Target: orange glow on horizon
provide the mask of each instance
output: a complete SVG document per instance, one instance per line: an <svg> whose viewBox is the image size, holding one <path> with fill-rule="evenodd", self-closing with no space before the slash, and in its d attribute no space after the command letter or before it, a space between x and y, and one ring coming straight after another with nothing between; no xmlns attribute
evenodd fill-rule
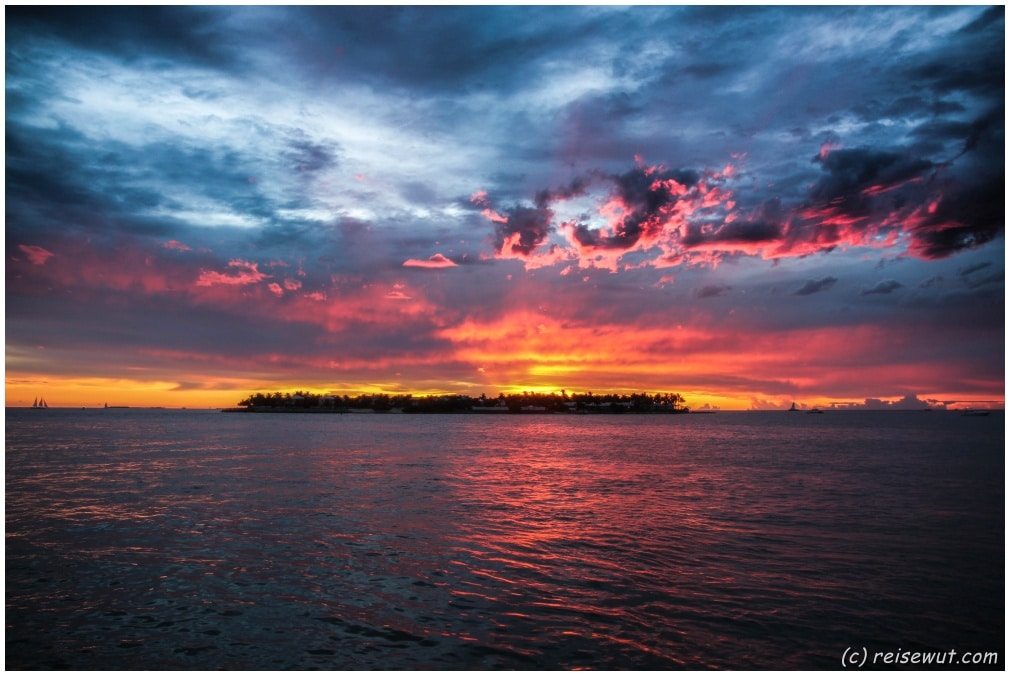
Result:
<svg viewBox="0 0 1010 676"><path fill-rule="evenodd" d="M107 404L112 406L188 408L222 408L234 405L246 393L239 394L238 390L219 389L207 390L180 389L180 383L165 381L148 381L110 378L64 378L49 375L12 379L9 371L5 389L5 405L9 407L30 406L36 398L43 397L50 407L99 408Z"/></svg>
<svg viewBox="0 0 1010 676"><path fill-rule="evenodd" d="M476 397L484 393L489 397L527 392L539 394L581 393L618 394L677 392L685 398L687 406L693 410L722 410L785 409L794 401L801 406L829 409L834 404L863 404L865 398L848 398L819 394L799 394L794 397L758 392L720 392L670 387L624 386L607 387L597 380L594 385L590 373L568 379L562 379L475 383L459 382L457 387L422 384L416 388L402 382L345 382L337 386L325 383L214 382L205 389L183 389L176 382L94 378L56 378L48 376L22 383L20 378L7 380L5 392L5 405L9 407L29 407L40 396L53 408L99 408L107 403L111 406L220 409L237 406L239 401L254 393L292 393L299 391L355 396L362 394L411 394L418 397L459 394ZM1000 396L979 402L977 392L920 393L921 398L952 402L952 408L1004 408L1004 398ZM871 394L866 396L887 401L896 401L902 397Z"/></svg>
<svg viewBox="0 0 1010 676"><path fill-rule="evenodd" d="M963 402L986 400L1001 408L1004 386L998 373L991 381L964 383L962 391L949 387L937 392L929 383L961 381L955 365L931 363L892 363L875 348L881 345L902 346L915 337L870 325L798 329L769 333L747 333L734 328L704 327L635 326L560 318L545 311L520 310L489 320L469 318L436 331L444 346L419 354L404 352L369 360L332 354L277 353L247 356L151 351L141 352L154 363L187 364L184 371L160 367L126 367L122 378L46 374L41 352L8 351L5 395L7 406L29 406L40 395L53 407L143 406L227 408L255 393L308 391L333 394L494 395L526 392L620 394L677 392L691 409L740 410L787 407L793 402L827 409L834 402L862 403L867 397L894 402L911 392L924 400Z"/></svg>

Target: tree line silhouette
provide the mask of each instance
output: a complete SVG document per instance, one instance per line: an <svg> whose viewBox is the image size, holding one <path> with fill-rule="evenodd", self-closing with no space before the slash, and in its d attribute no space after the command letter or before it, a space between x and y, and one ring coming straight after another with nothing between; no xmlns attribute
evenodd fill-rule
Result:
<svg viewBox="0 0 1010 676"><path fill-rule="evenodd" d="M415 396L411 394L361 394L355 395L319 394L300 390L295 392L256 393L240 401L236 410L261 411L324 411L345 412L353 410L371 410L377 412L400 411L404 413L449 413L453 412L502 413L689 413L684 397L676 393L595 394L591 391L584 393L569 393L565 390L549 393L528 392L500 394L495 398L488 398L485 394L475 397L464 395L441 395Z"/></svg>

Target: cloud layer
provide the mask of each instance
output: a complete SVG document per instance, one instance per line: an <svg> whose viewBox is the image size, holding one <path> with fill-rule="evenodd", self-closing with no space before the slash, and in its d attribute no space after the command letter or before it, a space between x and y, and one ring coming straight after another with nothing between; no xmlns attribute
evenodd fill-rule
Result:
<svg viewBox="0 0 1010 676"><path fill-rule="evenodd" d="M116 384L148 403L232 405L236 392L306 386L335 390L489 391L551 387L680 391L696 406L778 405L793 400L1002 400L1004 385L1004 10L1000 7L717 8L713 7L11 8L6 28L6 295L8 404L24 403L45 382L50 402L85 405Z"/></svg>

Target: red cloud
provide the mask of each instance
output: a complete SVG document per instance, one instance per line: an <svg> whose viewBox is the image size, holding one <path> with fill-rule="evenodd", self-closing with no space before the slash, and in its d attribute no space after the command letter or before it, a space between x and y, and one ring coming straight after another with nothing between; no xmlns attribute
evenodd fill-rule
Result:
<svg viewBox="0 0 1010 676"><path fill-rule="evenodd" d="M268 276L259 271L256 263L237 260L229 261L228 266L236 270L233 274L202 270L200 275L195 286L236 285L246 285L261 281Z"/></svg>
<svg viewBox="0 0 1010 676"><path fill-rule="evenodd" d="M454 345L453 360L471 365L487 387L515 384L555 388L630 387L661 390L676 386L694 403L700 396L720 392L738 403L748 397L778 397L787 404L801 394L855 396L862 392L891 393L895 388L940 394L963 380L963 365L923 363L919 355L908 355L908 345L915 342L915 329L867 325L754 331L740 330L740 326L674 326L645 322L630 324L594 318L590 321L541 312L523 310L485 319L467 319L442 329L436 335ZM997 389L1002 380L996 376L984 387Z"/></svg>
<svg viewBox="0 0 1010 676"><path fill-rule="evenodd" d="M412 259L404 260L403 267L412 267L434 269L448 268L457 266L457 264L440 253L432 255L428 260Z"/></svg>
<svg viewBox="0 0 1010 676"><path fill-rule="evenodd" d="M495 256L499 258L520 258L529 269L564 261L578 260L580 267L599 267L613 272L650 265L662 267L684 255L678 240L692 222L733 222L736 204L731 191L724 186L737 174L732 164L721 171L670 170L661 165L639 166L623 174L613 175L598 172L574 179L568 187L537 192L534 207L518 205L507 211L507 218L490 210L490 202L484 190L470 198L495 225ZM580 216L557 225L553 221L558 203L585 197L596 198L596 216ZM550 241L552 234L560 235L566 245ZM634 263L624 256L632 253L637 255Z"/></svg>
<svg viewBox="0 0 1010 676"><path fill-rule="evenodd" d="M169 249L180 251L192 251L191 247L188 246L176 240L170 240L162 244L162 247Z"/></svg>
<svg viewBox="0 0 1010 676"><path fill-rule="evenodd" d="M26 255L31 263L35 265L43 265L51 257L56 255L40 246L28 245L19 245L19 249Z"/></svg>
<svg viewBox="0 0 1010 676"><path fill-rule="evenodd" d="M663 268L678 265L715 265L727 255L759 256L768 259L804 256L841 246L883 248L905 246L910 254L926 258L941 258L959 250L984 244L1002 232L1002 181L963 186L935 180L940 166L902 151L862 148L844 150L833 144L824 144L814 159L824 173L810 188L805 200L787 207L774 197L747 211L738 209L737 186L749 179L731 163L721 170L670 170L661 165L640 165L622 174L590 173L573 181L570 187L537 192L533 206L515 205L501 213L493 211L486 191L475 192L470 201L493 223L494 257L520 259L528 270L561 262L577 262L579 268L595 267L615 272L645 267ZM563 210L560 203L576 197L594 199L597 206L558 224L555 212Z"/></svg>
<svg viewBox="0 0 1010 676"><path fill-rule="evenodd" d="M471 203L482 208L482 214L491 221L495 223L507 223L508 217L502 215L492 209L486 190L479 190L471 196Z"/></svg>

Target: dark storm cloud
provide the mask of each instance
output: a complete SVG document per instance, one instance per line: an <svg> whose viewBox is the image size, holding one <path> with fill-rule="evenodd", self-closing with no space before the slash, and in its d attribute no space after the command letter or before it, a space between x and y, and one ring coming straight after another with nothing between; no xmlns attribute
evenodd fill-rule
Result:
<svg viewBox="0 0 1010 676"><path fill-rule="evenodd" d="M613 234L608 235L578 223L573 230L574 238L584 247L607 249L626 250L635 246L643 235L654 235L665 225L660 213L663 209L672 205L679 199L679 193L665 181L671 181L684 188L691 188L699 182L698 172L683 169L675 170L653 171L643 167L637 167L622 174L611 175L607 177L614 187L614 196L618 198L625 212L615 225Z"/></svg>
<svg viewBox="0 0 1010 676"><path fill-rule="evenodd" d="M980 11L976 17L921 59L907 65L904 73L912 87L923 87L933 95L933 100L944 104L948 108L937 112L938 118L928 123L918 132L930 140L930 130L942 137L953 134L964 138L962 153L973 149L983 135L992 127L998 127L1001 133L1005 116L1002 105L1005 98L1004 7L992 7ZM976 103L969 103L968 120L956 107L976 97L988 111L979 115Z"/></svg>
<svg viewBox="0 0 1010 676"><path fill-rule="evenodd" d="M528 256L541 244L546 240L551 230L552 212L546 208L518 206L507 212L507 219L503 222L496 222L494 228L494 245L496 251L501 252L508 246L508 252Z"/></svg>
<svg viewBox="0 0 1010 676"><path fill-rule="evenodd" d="M997 284L1003 282L1005 277L1004 271L995 272L991 272L987 274L977 274L988 270L993 266L992 262L986 261L962 268L958 269L958 275L964 285L971 289L976 289L987 286L991 284Z"/></svg>
<svg viewBox="0 0 1010 676"><path fill-rule="evenodd" d="M998 106L971 120L938 117L923 123L910 131L911 135L919 140L919 146L928 149L931 143L938 153L949 143L960 144L957 152L948 162L954 162L963 155L976 149L980 143L993 143L1002 135L1005 117L1005 109Z"/></svg>
<svg viewBox="0 0 1010 676"><path fill-rule="evenodd" d="M89 143L85 136L68 129L44 136L25 126L8 123L7 188L7 241L28 242L34 237L85 237L100 241L115 233L155 238L159 244L167 239L204 244L210 228L217 227L221 217L226 225L245 220L261 227L249 230L228 228L217 237L215 244L255 246L262 254L272 250L291 252L300 246L314 248L327 244L327 235L318 222L281 214L283 210L300 207L304 199L297 191L276 191L272 183L256 177L264 166L273 163L293 178L324 172L336 165L339 148L331 142L311 142L296 136L272 158L257 156L243 149L192 145L154 140L138 148L122 142Z"/></svg>
<svg viewBox="0 0 1010 676"><path fill-rule="evenodd" d="M867 122L874 122L882 117L890 118L907 119L913 121L919 120L924 112L928 113L932 116L939 116L963 113L966 107L956 101L938 100L934 97L928 97L915 93L905 95L887 102L876 100L858 104L851 109Z"/></svg>
<svg viewBox="0 0 1010 676"><path fill-rule="evenodd" d="M8 172L9 188L21 198L9 205L9 232L25 234L49 230L65 234L74 233L107 234L113 232L141 234L159 238L181 238L190 226L173 215L173 211L182 207L176 200L163 194L153 186L131 185L131 181L119 182L116 172L108 173L86 169L79 172L67 171L73 164L71 160L56 172L37 167ZM268 209L253 195L231 193L228 207L244 209L246 214L265 213ZM214 186L222 187L221 174L209 172L203 184L194 181L194 193L204 192L216 201L229 197L227 191L214 191Z"/></svg>
<svg viewBox="0 0 1010 676"><path fill-rule="evenodd" d="M906 230L911 236L910 250L917 255L929 259L937 259L988 243L1001 234L1004 228L1002 207L1004 192L1003 172L987 149L997 140L1002 144L1002 124L997 124L993 116L987 115L975 123L933 125L932 129L918 130L934 139L940 136L963 141L962 149L954 159L938 163L903 152L866 148L828 150L814 159L826 172L811 188L806 202L799 214L810 223L802 228L794 224L789 230L790 247L799 241L815 237L827 247L879 228Z"/></svg>
<svg viewBox="0 0 1010 676"><path fill-rule="evenodd" d="M547 209L552 202L566 200L585 194L592 181L589 177L578 176L573 179L570 184L553 190L548 189L540 190L533 199L538 209Z"/></svg>
<svg viewBox="0 0 1010 676"><path fill-rule="evenodd" d="M836 150L814 158L822 167L826 173L811 189L810 194L814 206L826 206L839 213L854 216L864 216L872 212L871 199L873 194L878 194L897 187L910 180L922 178L934 165L929 161L908 156L902 153L866 148Z"/></svg>
<svg viewBox="0 0 1010 676"><path fill-rule="evenodd" d="M958 275L962 277L966 277L971 275L976 272L989 268L993 265L991 262L986 261L958 269Z"/></svg>
<svg viewBox="0 0 1010 676"><path fill-rule="evenodd" d="M701 223L689 224L680 240L681 245L689 249L709 245L723 246L734 245L760 244L778 242L782 236L782 229L779 223L757 221L753 222L739 221L734 221L723 224L716 229L708 228Z"/></svg>
<svg viewBox="0 0 1010 676"><path fill-rule="evenodd" d="M1003 32L1003 28L998 25L1003 23L1005 18L1005 7L1001 5L990 7L983 11L975 20L961 28L959 32L969 35L991 32L995 34Z"/></svg>
<svg viewBox="0 0 1010 676"><path fill-rule="evenodd" d="M963 280L970 289L977 289L991 285L998 285L1002 286L1005 280L1005 272L1001 271L1000 272L982 276L971 277Z"/></svg>
<svg viewBox="0 0 1010 676"><path fill-rule="evenodd" d="M935 118L923 123L912 130L911 134L922 145L934 149L938 152L943 149L945 142L954 141L962 141L969 138L972 134L972 126L969 122L955 119L941 118ZM964 141L967 147L968 142Z"/></svg>
<svg viewBox="0 0 1010 676"><path fill-rule="evenodd" d="M801 296L810 295L828 290L838 281L835 277L829 276L818 280L809 280L798 290L793 294Z"/></svg>
<svg viewBox="0 0 1010 676"><path fill-rule="evenodd" d="M915 250L929 260L943 258L962 250L978 247L989 242L1002 235L1005 228L1005 180L1002 172L997 176L991 176L986 183L961 187L944 195L935 208L913 232Z"/></svg>
<svg viewBox="0 0 1010 676"><path fill-rule="evenodd" d="M964 147L958 156L974 150L980 142L992 141L1004 134L1005 114L1005 107L991 109L981 116L972 121L965 135Z"/></svg>
<svg viewBox="0 0 1010 676"><path fill-rule="evenodd" d="M885 280L878 283L874 286L861 292L863 296L876 294L883 295L889 294L902 287L903 285L899 282L895 280Z"/></svg>
<svg viewBox="0 0 1010 676"><path fill-rule="evenodd" d="M77 209L86 209L90 211L101 211L112 202L102 191L96 191L87 176L75 170L80 163L75 152L68 148L84 141L84 136L72 130L61 129L47 136L51 142L46 142L32 130L25 130L8 120L6 136L6 196L8 213L22 211L59 213ZM19 227L17 216L7 226ZM35 230L40 224L34 221L30 226Z"/></svg>
<svg viewBox="0 0 1010 676"><path fill-rule="evenodd" d="M550 207L552 203L566 200L583 195L591 182L589 177L576 177L567 185L553 189L544 189L537 192L534 198L534 206L515 205L500 214L491 211L491 201L483 194L473 196L470 201L472 205L485 210L485 214L493 221L493 238L494 248L497 253L516 254L524 257L529 256L542 244L546 241L555 228L553 223L554 213Z"/></svg>
<svg viewBox="0 0 1010 676"><path fill-rule="evenodd" d="M995 98L1003 93L1005 65L1002 58L1002 52L994 49L987 49L981 54L961 54L949 53L929 63L913 67L909 73L911 79L923 82L939 95L946 95L963 92Z"/></svg>
<svg viewBox="0 0 1010 676"><path fill-rule="evenodd" d="M700 299L706 299L721 296L732 289L732 287L728 285L708 285L695 290L695 296Z"/></svg>
<svg viewBox="0 0 1010 676"><path fill-rule="evenodd" d="M156 171L165 170L170 175L158 177L173 179L172 173L198 174L203 163L189 156L181 163L177 147L148 148L143 164L131 166L135 150L126 144L112 142L103 146L94 143L77 131L64 127L52 133L44 133L26 126L7 122L7 185L9 208L40 210L49 215L51 222L59 227L67 226L105 228L120 222L119 215L128 215L163 204L165 198L154 188L141 187L131 180L139 172L148 172L152 158L167 154L166 161L153 163ZM205 188L207 180L220 180L220 173L215 170L193 181L196 188ZM202 155L209 155L209 151L199 150ZM41 224L36 221L32 228L36 228Z"/></svg>
<svg viewBox="0 0 1010 676"><path fill-rule="evenodd" d="M678 196L666 185L656 187L656 183L671 180L676 181L679 185L689 188L697 184L699 177L698 172L685 169L653 171L643 167L637 167L622 174L610 176L617 188L617 193L626 207L632 210L631 218L636 222L640 222L657 213L661 208L676 200Z"/></svg>
<svg viewBox="0 0 1010 676"><path fill-rule="evenodd" d="M366 79L411 89L460 90L479 91L490 87L510 89L519 85L537 69L541 60L568 49L572 43L613 27L603 17L595 18L579 8L493 7L358 6L306 8L294 21L292 34L298 41L290 46L299 51L302 59L327 80Z"/></svg>
<svg viewBox="0 0 1010 676"><path fill-rule="evenodd" d="M19 46L27 36L56 39L83 49L98 51L128 59L157 58L190 61L215 65L226 65L235 57L229 46L229 33L220 22L218 12L211 8L139 6L91 7L65 5L61 6L10 6L5 11L8 45Z"/></svg>

